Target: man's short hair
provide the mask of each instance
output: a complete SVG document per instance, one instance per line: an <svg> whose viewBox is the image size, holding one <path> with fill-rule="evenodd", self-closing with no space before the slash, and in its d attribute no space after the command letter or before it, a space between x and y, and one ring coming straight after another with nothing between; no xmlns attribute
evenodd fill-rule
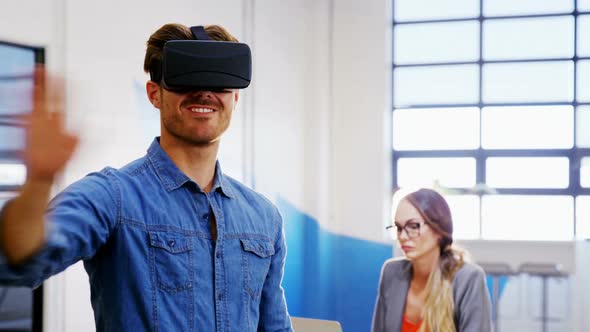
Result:
<svg viewBox="0 0 590 332"><path fill-rule="evenodd" d="M147 47L144 62L144 70L147 74L155 66L159 67L162 65L163 49L166 42L173 40L195 40L190 28L181 24L172 23L164 25L152 34L147 42ZM238 39L233 36L227 29L219 25L208 25L203 27L208 36L213 40L221 41L238 42Z"/></svg>

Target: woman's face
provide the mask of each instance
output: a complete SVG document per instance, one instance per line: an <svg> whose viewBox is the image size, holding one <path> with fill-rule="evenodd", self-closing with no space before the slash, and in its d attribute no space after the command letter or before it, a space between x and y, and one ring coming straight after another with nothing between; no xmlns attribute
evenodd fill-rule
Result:
<svg viewBox="0 0 590 332"><path fill-rule="evenodd" d="M397 237L400 246L408 260L415 261L424 257L439 256L439 243L440 235L435 232L424 220L418 211L407 199L403 199L399 204L396 211L394 219L394 225L397 230Z"/></svg>

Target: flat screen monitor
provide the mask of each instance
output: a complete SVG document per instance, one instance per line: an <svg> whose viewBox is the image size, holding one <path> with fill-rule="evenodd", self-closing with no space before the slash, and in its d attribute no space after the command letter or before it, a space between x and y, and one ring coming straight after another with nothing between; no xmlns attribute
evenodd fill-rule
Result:
<svg viewBox="0 0 590 332"><path fill-rule="evenodd" d="M42 48L0 41L0 209L16 193L25 180L26 170L21 153L25 145L25 116L32 111L32 107L34 80L34 70L36 63L44 63L44 52ZM34 290L23 287L5 287L0 284L0 332L8 331L15 332L38 332L42 330L42 286Z"/></svg>

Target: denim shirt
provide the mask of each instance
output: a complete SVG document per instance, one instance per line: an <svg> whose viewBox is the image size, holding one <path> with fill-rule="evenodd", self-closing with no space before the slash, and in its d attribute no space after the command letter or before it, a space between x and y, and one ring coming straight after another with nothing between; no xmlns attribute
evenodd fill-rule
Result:
<svg viewBox="0 0 590 332"><path fill-rule="evenodd" d="M292 331L281 284L286 250L282 219L276 207L262 196L222 173L217 163L213 189L207 194L177 168L160 146L157 138L149 148L147 155L118 170L106 168L100 172L90 174L67 188L51 202L47 214L47 243L37 254L21 266L7 266L4 256L0 254L0 284L36 286L81 259L88 274L97 331ZM214 216L217 227L217 240L213 241L210 220Z"/></svg>

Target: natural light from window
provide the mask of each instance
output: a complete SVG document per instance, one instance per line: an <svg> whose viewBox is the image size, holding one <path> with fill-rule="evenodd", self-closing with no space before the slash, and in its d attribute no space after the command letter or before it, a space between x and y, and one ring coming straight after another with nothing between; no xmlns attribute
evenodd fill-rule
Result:
<svg viewBox="0 0 590 332"><path fill-rule="evenodd" d="M464 0L395 0L394 4L393 41L392 135L394 188L421 187L436 188L447 197L454 216L456 237L462 239L531 240L566 241L575 238L590 238L590 0L523 1L501 0L468 1Z"/></svg>

